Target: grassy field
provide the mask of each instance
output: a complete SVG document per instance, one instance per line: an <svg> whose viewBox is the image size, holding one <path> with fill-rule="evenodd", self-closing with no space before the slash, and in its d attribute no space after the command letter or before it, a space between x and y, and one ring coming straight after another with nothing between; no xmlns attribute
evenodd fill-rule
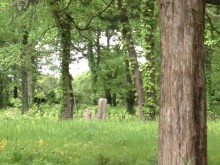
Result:
<svg viewBox="0 0 220 165"><path fill-rule="evenodd" d="M86 121L79 119L65 121L61 121L51 118L23 116L16 117L17 115L6 113L0 113L0 164L3 165L58 165L122 165L152 165L157 164L157 122L142 122L137 119L127 120L120 120L114 119L103 122L97 121L98 120ZM208 150L209 164L214 165L220 165L220 121L212 121L208 123Z"/></svg>

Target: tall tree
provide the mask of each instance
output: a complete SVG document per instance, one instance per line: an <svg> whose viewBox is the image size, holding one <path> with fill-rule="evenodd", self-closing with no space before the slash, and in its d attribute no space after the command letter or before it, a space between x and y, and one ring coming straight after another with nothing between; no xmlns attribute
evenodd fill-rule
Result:
<svg viewBox="0 0 220 165"><path fill-rule="evenodd" d="M19 30L22 34L21 41L22 46L20 56L21 61L20 68L21 72L22 90L22 113L23 113L29 110L29 104L31 99L32 101L34 91L33 86L33 76L32 72L33 72L32 68L33 64L33 60L29 60L34 58L31 49L30 51L31 45L29 41L29 35L31 31L32 22L34 21L33 17L34 13L30 8L31 8L37 4L37 0L19 0L15 2L14 2L12 6L17 10L16 15L17 19L21 19L21 22L19 22Z"/></svg>
<svg viewBox="0 0 220 165"><path fill-rule="evenodd" d="M127 47L132 70L134 75L135 82L135 86L138 97L139 113L141 119L144 120L145 120L145 116L143 108L145 99L143 87L143 82L137 59L137 51L136 53L134 42L133 43L132 31L129 20L126 10L123 5L123 1L122 0L118 0L118 8L120 12L122 27L122 37Z"/></svg>
<svg viewBox="0 0 220 165"><path fill-rule="evenodd" d="M22 45L22 49L20 57L21 59L21 72L22 90L22 113L24 113L28 111L29 109L29 102L28 85L28 72L27 59L27 55L28 41L29 33L27 27L28 26L27 24L23 24L22 27L23 31L22 29L23 36L22 34L22 42L21 40ZM19 0L17 3L17 5L19 12L21 15L25 13L29 6L29 1L27 0Z"/></svg>
<svg viewBox="0 0 220 165"><path fill-rule="evenodd" d="M161 75L160 104L159 127L159 142L158 165L167 164L171 165L182 164L203 165L207 165L207 143L206 108L206 95L203 60L204 26L205 1L201 0L197 0L193 1L189 0L159 0L159 8L161 37Z"/></svg>
<svg viewBox="0 0 220 165"><path fill-rule="evenodd" d="M145 53L146 60L144 73L145 75L144 79L145 79L144 83L145 89L145 103L151 119L155 119L156 115L156 111L158 102L157 96L158 78L157 74L158 70L158 63L156 55L155 46L156 39L155 34L157 29L156 28L157 22L155 16L155 1L147 0L149 1L143 2L142 13L144 28L142 29L143 41L144 55Z"/></svg>
<svg viewBox="0 0 220 165"><path fill-rule="evenodd" d="M63 118L72 118L73 116L73 105L74 107L72 84L72 77L69 71L69 66L71 62L71 32L72 28L71 24L72 18L70 12L69 13L68 9L69 6L65 7L65 3L58 0L51 0L52 13L56 23L59 32L61 43L61 50L60 54L61 64L61 85L62 89L61 112L60 117Z"/></svg>

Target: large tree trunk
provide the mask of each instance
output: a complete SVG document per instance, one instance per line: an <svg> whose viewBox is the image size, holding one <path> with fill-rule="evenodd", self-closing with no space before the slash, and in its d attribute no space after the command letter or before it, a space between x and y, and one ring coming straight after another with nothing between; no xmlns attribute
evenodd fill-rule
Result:
<svg viewBox="0 0 220 165"><path fill-rule="evenodd" d="M161 165L179 165L183 164L198 165L207 165L207 143L206 108L206 96L203 60L204 26L205 1L201 0L174 0L159 0L160 19L161 39L161 87L159 129L159 141L158 164Z"/></svg>
<svg viewBox="0 0 220 165"><path fill-rule="evenodd" d="M58 27L61 39L61 53L60 57L61 61L61 80L62 94L62 98L61 102L62 102L60 117L63 118L72 118L73 116L73 109L74 103L73 99L72 80L72 76L71 76L69 71L69 67L71 60L70 49L71 51L71 18L70 13L69 13L60 8L59 0L51 0L52 10L56 23Z"/></svg>
<svg viewBox="0 0 220 165"><path fill-rule="evenodd" d="M122 29L122 37L126 44L128 51L130 59L131 65L132 63L132 68L135 80L135 86L138 97L139 113L141 119L144 120L145 120L145 115L143 109L145 97L144 94L142 78L141 73L139 70L139 67L137 59L137 53L135 49L134 42L133 44L132 32L129 21L126 11L123 7L123 3L122 0L118 0L118 7L121 13Z"/></svg>
<svg viewBox="0 0 220 165"><path fill-rule="evenodd" d="M61 117L64 118L72 118L73 116L73 97L72 82L72 78L69 72L70 56L71 38L71 27L70 22L64 22L64 24L68 24L63 26L67 29L62 30L64 29L61 30L61 42L62 46L61 59L62 60L61 64L62 82L63 95L62 100L63 106L62 104Z"/></svg>

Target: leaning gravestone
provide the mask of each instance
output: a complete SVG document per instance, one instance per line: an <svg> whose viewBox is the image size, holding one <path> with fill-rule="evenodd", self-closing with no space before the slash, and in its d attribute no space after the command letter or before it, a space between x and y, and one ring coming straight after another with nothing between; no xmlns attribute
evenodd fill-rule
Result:
<svg viewBox="0 0 220 165"><path fill-rule="evenodd" d="M100 98L98 101L98 114L97 115L98 119L103 120L105 119L107 112L107 99L105 98Z"/></svg>

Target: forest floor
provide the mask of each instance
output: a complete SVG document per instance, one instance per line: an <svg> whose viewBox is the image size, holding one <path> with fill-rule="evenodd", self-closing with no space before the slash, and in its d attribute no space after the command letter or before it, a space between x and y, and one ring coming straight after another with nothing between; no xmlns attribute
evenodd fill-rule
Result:
<svg viewBox="0 0 220 165"><path fill-rule="evenodd" d="M53 118L38 116L23 115L23 116L8 112L0 112L0 164L3 165L157 165L157 143L158 135L157 131L158 123L157 121L149 122L144 122L133 118L126 120L121 120L115 119L103 121L92 120L86 121L80 118L78 119L63 121ZM220 165L220 120L208 121L208 156L210 165Z"/></svg>

